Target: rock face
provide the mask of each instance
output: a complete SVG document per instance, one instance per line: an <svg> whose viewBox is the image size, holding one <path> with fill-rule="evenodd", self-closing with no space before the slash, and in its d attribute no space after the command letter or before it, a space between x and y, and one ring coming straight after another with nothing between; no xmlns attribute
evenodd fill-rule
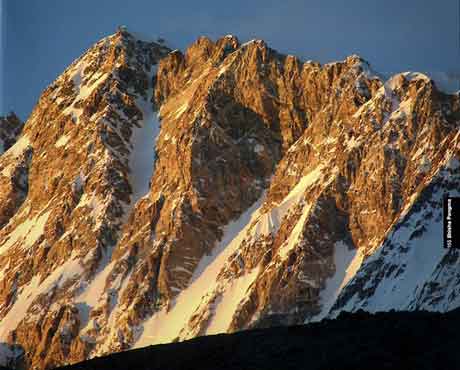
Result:
<svg viewBox="0 0 460 370"><path fill-rule="evenodd" d="M16 141L22 130L23 124L17 116L13 112L5 117L0 117L0 155L9 149Z"/></svg>
<svg viewBox="0 0 460 370"><path fill-rule="evenodd" d="M0 183L7 190L0 193L11 202L1 202L0 215L1 226L0 233L0 337L2 341L18 343L26 350L25 365L40 368L50 367L68 361L74 361L87 357L92 345L91 340L85 341L78 334L92 311L83 296L105 262L109 260L126 218L136 200L147 192L154 158L154 132L159 129L150 101L153 94L153 78L158 60L168 53L169 49L159 44L142 42L125 32L121 31L99 42L73 64L44 92L26 124L19 141L0 157ZM103 281L100 289L90 296L96 301L104 291L110 294L111 288ZM145 171L143 166L149 163L150 167ZM144 144L135 147L135 141Z"/></svg>
<svg viewBox="0 0 460 370"><path fill-rule="evenodd" d="M457 196L460 182L460 96L441 92L425 74L403 73L383 82L359 56L350 56L344 61L323 65L280 54L258 39L242 44L230 34L214 42L202 36L183 53L158 42L145 42L122 29L99 42L68 68L41 96L18 141L0 157L0 342L21 346L19 362L26 368L44 369L134 347L247 328L300 323L337 315L341 311L403 309L449 310L460 305L458 253L441 249L441 198L447 193Z"/></svg>
<svg viewBox="0 0 460 370"><path fill-rule="evenodd" d="M2 170L0 176L0 230L14 214L24 200L27 192L28 184L27 177L28 171L28 167L31 155L30 151L26 151L18 152L14 149L7 154L11 158ZM14 113L10 113L7 117L0 117L0 156L13 146L16 142L23 128L23 124Z"/></svg>

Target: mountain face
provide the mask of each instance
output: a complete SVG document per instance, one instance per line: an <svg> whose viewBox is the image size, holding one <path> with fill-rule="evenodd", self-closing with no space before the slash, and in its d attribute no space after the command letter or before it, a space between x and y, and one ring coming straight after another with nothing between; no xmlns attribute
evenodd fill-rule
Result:
<svg viewBox="0 0 460 370"><path fill-rule="evenodd" d="M28 184L25 169L30 158L27 152L25 155L21 154L14 162L14 164L8 165L3 168L0 177L0 227L4 226L15 212L20 203L23 201L26 194ZM0 156L11 147L15 144L23 128L23 124L15 114L12 113L5 117L0 117Z"/></svg>
<svg viewBox="0 0 460 370"><path fill-rule="evenodd" d="M405 72L383 82L359 56L350 56L344 61L322 65L278 53L259 39L242 44L231 34L214 42L202 36L184 52L169 49L163 42L143 42L123 29L95 44L44 91L16 143L10 141L0 159L0 341L6 361L29 368L43 369L127 349L222 332L315 321L347 311L418 310L446 311L460 306L460 276L457 251L442 249L441 201L444 194L460 195L460 95L445 94L424 74Z"/></svg>

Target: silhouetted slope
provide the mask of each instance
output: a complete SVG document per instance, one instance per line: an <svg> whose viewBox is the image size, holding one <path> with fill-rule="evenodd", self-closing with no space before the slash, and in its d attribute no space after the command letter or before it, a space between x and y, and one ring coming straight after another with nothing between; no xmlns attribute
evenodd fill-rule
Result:
<svg viewBox="0 0 460 370"><path fill-rule="evenodd" d="M244 370L255 369L285 370L290 369L374 369L460 369L460 352L458 348L460 321L460 309L444 314L421 312L393 312L371 315L367 313L341 314L338 320L330 320L303 326L281 327L202 337L179 343L153 346L99 358L63 368L70 370L124 370L128 369L137 370L172 370L179 369L183 370L232 369Z"/></svg>

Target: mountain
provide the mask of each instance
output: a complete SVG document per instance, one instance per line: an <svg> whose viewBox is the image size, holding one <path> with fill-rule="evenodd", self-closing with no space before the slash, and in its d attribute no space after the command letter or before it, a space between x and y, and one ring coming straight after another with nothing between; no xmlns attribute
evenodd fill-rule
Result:
<svg viewBox="0 0 460 370"><path fill-rule="evenodd" d="M123 28L94 45L44 91L15 144L0 156L0 341L11 354L8 361L26 368L45 369L119 351L217 333L317 321L344 311L419 310L448 311L459 306L458 252L442 249L441 199L446 194L459 195L460 95L443 93L426 74L403 72L384 82L361 57L354 55L343 61L323 65L279 53L259 39L242 44L230 34L214 42L202 36L184 52L169 49L163 40L143 41Z"/></svg>

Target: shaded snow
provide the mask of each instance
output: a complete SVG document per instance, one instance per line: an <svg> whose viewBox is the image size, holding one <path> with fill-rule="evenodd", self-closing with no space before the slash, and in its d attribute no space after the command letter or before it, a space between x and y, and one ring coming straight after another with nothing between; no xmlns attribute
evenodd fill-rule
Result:
<svg viewBox="0 0 460 370"><path fill-rule="evenodd" d="M82 292L76 297L75 302L78 303L85 303L88 307L94 308L98 306L99 301L102 296L104 292L105 287L107 278L112 270L115 263L115 261L110 262L111 253L105 253L102 259L99 264L99 269L95 276L90 283L84 283L84 288ZM85 323L83 322L81 326L84 327Z"/></svg>
<svg viewBox="0 0 460 370"><path fill-rule="evenodd" d="M402 309L406 308L413 296L415 290L425 282L429 277L446 252L442 246L441 230L442 226L440 222L434 222L428 224L422 238L419 238L412 246L407 253L401 253L394 249L385 259L390 260L393 265L406 267L396 276L389 276L379 282L371 298L365 302L356 302L352 299L345 308L358 307L365 303L365 309L370 312L385 311L392 309ZM392 242L398 245L406 245L413 231L413 227L402 226L391 238ZM369 260L369 262L382 256L383 249L379 249ZM420 218L421 214L417 214L411 217L416 222Z"/></svg>
<svg viewBox="0 0 460 370"><path fill-rule="evenodd" d="M432 164L428 157L427 156L423 156L419 165L418 170L418 171L422 173L426 173L430 171Z"/></svg>
<svg viewBox="0 0 460 370"><path fill-rule="evenodd" d="M166 41L163 37L159 35L155 35L147 34L140 32L128 30L128 33L134 37L136 39L143 42L159 44L161 46L171 49L173 48L169 41Z"/></svg>
<svg viewBox="0 0 460 370"><path fill-rule="evenodd" d="M160 124L156 114L155 114L151 100L154 91L151 87L147 95L147 99L139 98L136 103L142 112L143 118L139 123L141 127L134 129L131 142L133 147L129 161L131 171L130 182L133 188L132 201L132 205L149 192L149 183L152 175L155 158L155 145L160 129ZM152 68L151 74L155 73L156 69ZM148 80L151 80L150 75Z"/></svg>
<svg viewBox="0 0 460 370"><path fill-rule="evenodd" d="M332 312L333 317L341 311L355 311L361 308L370 312L413 309L418 302L417 295L425 285L436 282L441 273L437 271L441 265L441 261L448 251L443 248L442 233L442 199L449 187L445 185L440 187L430 195L428 200L418 197L416 193L407 201L411 206L404 209L398 223L387 237L385 242L367 259L345 290L349 288L353 289L354 284L358 284L359 291L367 291L369 295L363 297L357 292L347 300L344 306ZM437 300L439 306L432 304L422 308L434 310L438 309L455 308L455 301L448 302L448 296L453 291L446 291L450 284L443 285L444 296ZM458 183L457 177L453 178L456 168L451 168L453 160L446 161L445 168L436 176L453 183ZM450 189L449 194L456 197L460 194L456 189ZM413 213L409 212L416 204L420 204ZM447 173L448 168L452 173ZM447 273L446 276L453 277Z"/></svg>
<svg viewBox="0 0 460 370"><path fill-rule="evenodd" d="M356 249L352 249L350 250L346 244L342 242L336 242L334 248L334 260L335 272L333 276L327 279L325 287L320 293L321 312L317 315L306 320L306 323L319 321L327 315L330 309L335 302L341 291L357 272L363 261L363 255Z"/></svg>
<svg viewBox="0 0 460 370"><path fill-rule="evenodd" d="M30 141L28 137L24 135L11 147L5 152L5 155L9 155L15 157L17 157L23 154L26 149L30 146Z"/></svg>
<svg viewBox="0 0 460 370"><path fill-rule="evenodd" d="M433 81L437 88L441 91L448 94L452 94L456 93L460 91L460 72L440 72L436 71L418 72L409 71L407 72L399 73L389 78L388 82L393 81L397 76L403 75L406 80L410 81L419 80L423 80L426 82Z"/></svg>
<svg viewBox="0 0 460 370"><path fill-rule="evenodd" d="M2 343L0 343L0 366L4 366L7 367L23 354L23 350L19 347L15 347Z"/></svg>
<svg viewBox="0 0 460 370"><path fill-rule="evenodd" d="M372 80L381 80L383 77L376 72L371 68L369 63L365 61L364 61L360 64L361 70L362 68L363 73L367 79Z"/></svg>
<svg viewBox="0 0 460 370"><path fill-rule="evenodd" d="M288 239L283 244L278 253L284 260L289 257L290 253L302 239L302 232L305 224L310 214L311 204L307 204L303 206L302 213L292 231L289 235Z"/></svg>
<svg viewBox="0 0 460 370"><path fill-rule="evenodd" d="M262 145L258 144L257 143L254 147L254 152L258 154L262 153L264 151L264 147Z"/></svg>

